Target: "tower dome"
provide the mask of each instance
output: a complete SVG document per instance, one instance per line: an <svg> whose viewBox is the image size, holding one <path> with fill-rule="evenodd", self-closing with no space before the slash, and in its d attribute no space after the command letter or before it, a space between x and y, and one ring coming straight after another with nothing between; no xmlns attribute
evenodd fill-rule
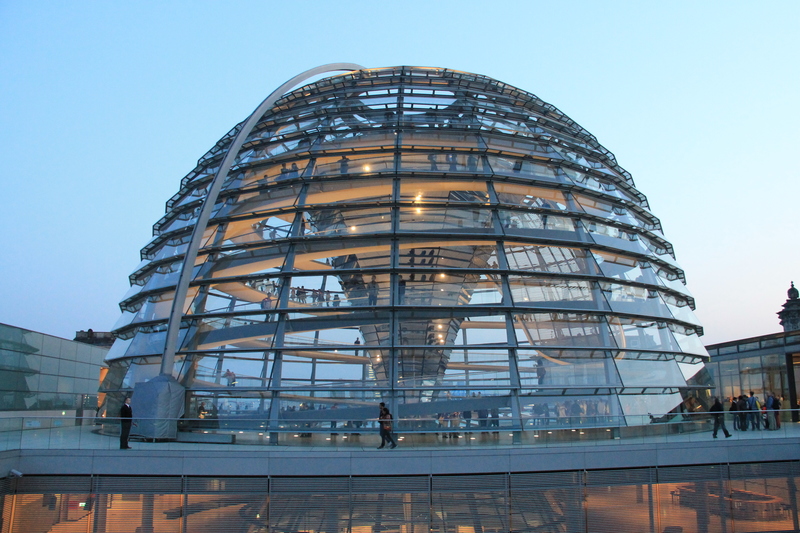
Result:
<svg viewBox="0 0 800 533"><path fill-rule="evenodd" d="M407 428L425 427L445 412L469 412L477 429L493 424L521 430L544 410L565 424L610 420L630 424L649 423L645 415L672 411L695 389L708 388L698 374L707 358L682 272L647 201L609 151L570 118L532 94L485 76L438 68L394 67L356 70L319 80L287 93L228 132L180 183L131 277L132 287L123 299L104 389L121 392L166 371L186 386L189 409L215 409L231 419L249 417L275 424L294 418L357 421L375 417L374 403L384 401Z"/></svg>

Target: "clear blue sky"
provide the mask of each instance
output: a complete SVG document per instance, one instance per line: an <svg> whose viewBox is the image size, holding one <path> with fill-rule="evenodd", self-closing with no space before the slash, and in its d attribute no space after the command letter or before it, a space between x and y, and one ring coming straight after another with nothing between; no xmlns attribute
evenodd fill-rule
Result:
<svg viewBox="0 0 800 533"><path fill-rule="evenodd" d="M6 235L0 248L0 322L69 338L79 329L110 330L119 315L118 303L165 204L200 156L279 84L305 69L331 62L353 62L372 67L406 64L448 67L488 75L539 95L593 133L631 174L661 221L695 296L707 344L780 331L777 315L791 280L800 282L800 255L797 244L800 190L796 157L800 149L800 2L612 2L514 2L432 1L408 2L84 1L76 2L0 0L0 180L3 202L0 221Z"/></svg>

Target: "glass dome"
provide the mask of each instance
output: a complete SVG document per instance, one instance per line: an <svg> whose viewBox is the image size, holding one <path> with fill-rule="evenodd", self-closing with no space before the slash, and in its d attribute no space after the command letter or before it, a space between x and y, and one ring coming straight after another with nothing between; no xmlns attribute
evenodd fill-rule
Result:
<svg viewBox="0 0 800 533"><path fill-rule="evenodd" d="M682 272L645 198L608 150L575 122L534 95L487 77L439 68L397 67L359 70L323 79L283 95L257 122L245 139L214 201L209 220L195 233L199 246L182 310L173 375L186 387L189 415L212 409L220 416L276 422L298 417L354 421L376 418L375 403L384 401L408 427L427 427L453 411L472 418L465 427L524 427L546 412L549 421L567 424L617 417L631 425L640 415L669 413L708 385L700 372L707 357ZM202 205L242 123L225 135L183 180L142 252L142 262L131 276L132 288L124 298L104 390L120 392L158 375L177 284Z"/></svg>

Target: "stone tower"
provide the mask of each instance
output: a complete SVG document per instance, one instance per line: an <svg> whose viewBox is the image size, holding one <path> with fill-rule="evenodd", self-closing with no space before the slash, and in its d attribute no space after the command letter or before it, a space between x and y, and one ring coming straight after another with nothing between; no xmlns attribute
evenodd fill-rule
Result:
<svg viewBox="0 0 800 533"><path fill-rule="evenodd" d="M785 332L800 330L800 293L791 281L791 286L787 293L788 297L787 301L783 304L783 309L777 313L780 319L780 323L783 327Z"/></svg>

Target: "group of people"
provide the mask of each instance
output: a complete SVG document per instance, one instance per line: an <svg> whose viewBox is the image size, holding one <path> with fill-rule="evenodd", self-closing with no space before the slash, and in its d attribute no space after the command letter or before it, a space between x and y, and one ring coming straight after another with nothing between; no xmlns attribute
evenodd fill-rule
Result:
<svg viewBox="0 0 800 533"><path fill-rule="evenodd" d="M319 304L326 307L339 307L342 299L338 294L332 294L330 290L316 289L308 289L303 286L298 287L291 287L289 298L292 301L303 304L309 303L309 297L312 304ZM277 292L268 291L261 302L261 308L265 310L272 309L278 300Z"/></svg>
<svg viewBox="0 0 800 533"><path fill-rule="evenodd" d="M780 420L779 411L781 407L781 402L778 396L771 392L767 392L765 400L763 403L755 395L753 391L750 391L749 396L741 395L737 398L734 397L730 398L730 405L729 412L733 414L733 426L735 430L745 431L749 430L761 430L762 426L767 430L776 430L780 429Z"/></svg>
<svg viewBox="0 0 800 533"><path fill-rule="evenodd" d="M482 408L475 411L468 410L458 412L440 413L436 416L439 427L443 430L442 435L443 438L459 438L458 432L452 430L457 430L461 428L463 423L463 429L476 427L483 431L490 431L495 432L499 430L500 422L500 412L498 407L491 408Z"/></svg>
<svg viewBox="0 0 800 533"><path fill-rule="evenodd" d="M761 430L763 425L764 430L778 430L781 426L780 415L781 399L772 392L767 392L763 404L752 390L748 396L743 395L729 398L730 406L728 411L732 416L734 430L744 431L751 430ZM725 424L723 404L718 397L714 397L712 406L709 410L713 417L714 424L711 437L716 438L721 428L726 438L731 436Z"/></svg>
<svg viewBox="0 0 800 533"><path fill-rule="evenodd" d="M444 162L446 165L448 171L453 172L463 170L464 164L459 161L459 155L455 153L450 152L444 154ZM479 159L475 154L468 154L466 160L466 169L470 172L477 172ZM439 171L439 164L438 155L435 153L431 153L426 157L430 164L430 171Z"/></svg>

